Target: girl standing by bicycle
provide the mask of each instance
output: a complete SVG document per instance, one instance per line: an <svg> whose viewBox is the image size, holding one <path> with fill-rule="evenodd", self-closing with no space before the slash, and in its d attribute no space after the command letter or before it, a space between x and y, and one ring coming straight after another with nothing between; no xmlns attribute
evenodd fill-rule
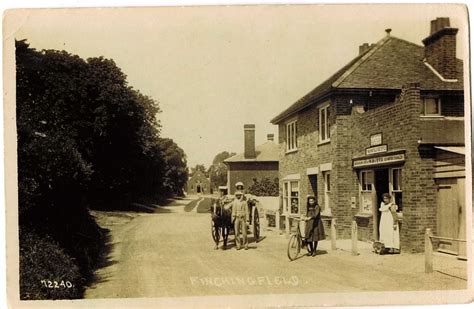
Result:
<svg viewBox="0 0 474 309"><path fill-rule="evenodd" d="M325 239L325 235L323 223L321 219L320 213L321 209L317 204L314 196L307 196L307 207L306 222L307 220L305 233L306 237L306 241L308 242L310 248L310 252L307 254L312 256L316 256L316 249L319 241Z"/></svg>

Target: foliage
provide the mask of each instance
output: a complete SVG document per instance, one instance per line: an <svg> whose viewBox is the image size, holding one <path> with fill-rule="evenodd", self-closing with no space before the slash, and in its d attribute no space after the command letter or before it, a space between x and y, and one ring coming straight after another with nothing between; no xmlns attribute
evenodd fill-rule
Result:
<svg viewBox="0 0 474 309"><path fill-rule="evenodd" d="M269 177L265 177L262 179L254 179L252 184L248 187L248 192L256 196L279 196L279 181L277 177L270 179Z"/></svg>
<svg viewBox="0 0 474 309"><path fill-rule="evenodd" d="M225 186L227 183L227 169L228 171L227 165L222 162L226 159L235 155L235 153L231 153L224 151L215 156L213 160L213 164L209 168L208 172L210 176L211 180L211 187L216 188L219 186Z"/></svg>
<svg viewBox="0 0 474 309"><path fill-rule="evenodd" d="M24 300L47 299L72 299L81 297L84 281L78 267L76 266L72 257L65 253L63 249L48 236L39 237L33 230L22 228L20 232L20 299Z"/></svg>
<svg viewBox="0 0 474 309"><path fill-rule="evenodd" d="M207 179L209 176L209 174L204 164L197 164L196 166L191 168L191 175L193 175L197 172L201 172Z"/></svg>
<svg viewBox="0 0 474 309"><path fill-rule="evenodd" d="M166 197L172 194L181 194L186 180L186 155L172 140L160 138L160 125L157 115L160 111L158 103L128 85L125 74L116 65L114 61L103 57L84 59L63 51L47 50L39 52L29 47L27 41L17 41L16 46L18 169L19 219L20 227L29 225L38 232L37 237L46 242L50 239L69 255L84 278L90 276L103 242L102 231L89 214L88 209L118 209L134 202L148 201ZM46 258L46 255L34 255L39 258Z"/></svg>

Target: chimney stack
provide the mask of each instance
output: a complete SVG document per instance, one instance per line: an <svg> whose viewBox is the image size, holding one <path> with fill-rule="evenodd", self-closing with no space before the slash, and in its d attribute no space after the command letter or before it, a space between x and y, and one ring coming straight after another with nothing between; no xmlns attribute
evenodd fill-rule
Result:
<svg viewBox="0 0 474 309"><path fill-rule="evenodd" d="M247 159L251 159L256 158L255 143L255 125L253 124L245 124L244 127L244 158Z"/></svg>
<svg viewBox="0 0 474 309"><path fill-rule="evenodd" d="M370 44L370 45L367 43L363 43L363 44L359 46L359 55L363 54L364 53L368 50L373 46L374 46L374 43Z"/></svg>
<svg viewBox="0 0 474 309"><path fill-rule="evenodd" d="M445 17L441 17L431 21L431 26L430 35L422 41L425 46L425 59L444 79L456 79L457 75L456 66L456 35L459 29L455 28L451 28L449 18Z"/></svg>
<svg viewBox="0 0 474 309"><path fill-rule="evenodd" d="M363 43L363 44L359 46L359 55L362 54L369 49L369 44L367 43Z"/></svg>
<svg viewBox="0 0 474 309"><path fill-rule="evenodd" d="M267 140L270 141L274 141L274 134L267 134Z"/></svg>

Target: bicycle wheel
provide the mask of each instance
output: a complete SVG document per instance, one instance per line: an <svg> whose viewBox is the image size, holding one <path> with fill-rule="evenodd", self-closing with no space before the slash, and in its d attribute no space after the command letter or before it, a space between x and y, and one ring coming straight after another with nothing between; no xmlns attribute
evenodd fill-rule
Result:
<svg viewBox="0 0 474 309"><path fill-rule="evenodd" d="M300 240L298 236L296 235L292 235L289 240L287 254L289 259L292 261L296 259L300 251Z"/></svg>

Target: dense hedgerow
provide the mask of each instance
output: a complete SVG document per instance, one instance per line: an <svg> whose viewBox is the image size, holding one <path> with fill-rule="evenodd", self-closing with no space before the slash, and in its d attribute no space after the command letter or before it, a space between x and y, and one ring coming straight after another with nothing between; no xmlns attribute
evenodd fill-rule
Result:
<svg viewBox="0 0 474 309"><path fill-rule="evenodd" d="M20 299L24 300L47 299L72 299L81 297L85 280L82 276L78 267L71 256L65 253L64 251L56 242L46 235L40 236L33 229L21 228L20 231Z"/></svg>
<svg viewBox="0 0 474 309"><path fill-rule="evenodd" d="M104 244L104 233L89 214L89 209L124 209L133 202L153 201L175 194L181 194L187 178L185 154L171 139L160 138L160 124L157 118L159 111L158 103L128 85L125 74L116 65L114 61L103 57L84 59L66 52L53 50L37 51L29 47L27 41L16 41L16 96L19 214L19 224L23 234L20 239L22 286L21 295L31 299L78 297L82 286L91 276ZM78 271L81 279L76 284L75 292L56 289L45 291L37 286L39 275L46 275L44 269L51 266L58 267L60 276L65 268L74 270L69 280L76 280ZM48 250L29 249L33 239L49 248L54 256L55 265L48 262Z"/></svg>
<svg viewBox="0 0 474 309"><path fill-rule="evenodd" d="M253 183L249 186L248 191L251 194L258 196L279 196L279 183L278 178L271 179L267 177L265 177L261 179L254 179Z"/></svg>

